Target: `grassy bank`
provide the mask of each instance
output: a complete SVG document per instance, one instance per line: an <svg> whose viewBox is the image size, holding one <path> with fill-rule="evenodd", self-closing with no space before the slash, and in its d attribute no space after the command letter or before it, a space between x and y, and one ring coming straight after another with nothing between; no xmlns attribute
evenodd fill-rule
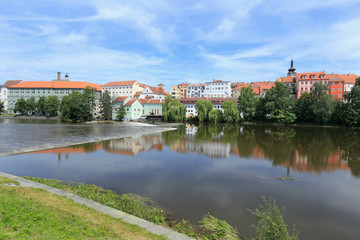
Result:
<svg viewBox="0 0 360 240"><path fill-rule="evenodd" d="M17 182L4 178L0 178L0 239L166 239L163 237L152 234L137 226L126 223L119 219L116 219L74 202L67 198L54 195L44 190L38 189L19 187Z"/></svg>
<svg viewBox="0 0 360 240"><path fill-rule="evenodd" d="M196 224L190 222L183 219L179 219L169 215L162 209L149 199L132 194L119 194L113 191L104 189L95 185L76 184L71 182L64 183L58 180L38 178L28 177L24 177L30 180L34 181L75 194L79 196L93 200L102 204L128 213L152 222L169 228L197 239L227 239L231 240L240 239L246 239L240 235L239 232L225 221L207 214ZM292 239L298 239L296 231L291 234L288 232L287 227L282 217L282 212L277 206L274 199L267 200L263 199L264 205L259 205L259 209L251 210L252 214L258 219L258 225L256 228L257 236L248 238L253 239L279 239L283 240Z"/></svg>

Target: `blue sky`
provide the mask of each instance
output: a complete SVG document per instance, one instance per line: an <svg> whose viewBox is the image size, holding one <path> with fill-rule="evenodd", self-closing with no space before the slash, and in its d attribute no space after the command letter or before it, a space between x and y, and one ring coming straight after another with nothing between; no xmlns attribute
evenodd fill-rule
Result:
<svg viewBox="0 0 360 240"><path fill-rule="evenodd" d="M168 90L171 85L183 82L197 83L217 79L248 82L273 80L286 74L293 55L297 72L308 72L324 70L329 73L360 73L360 0L223 0L219 1L211 0L190 1L142 0L51 0L13 0L0 2L0 84L11 79L34 80L52 80L58 71L69 74L71 80L84 80L101 84L111 81L134 80L153 85L163 82Z"/></svg>

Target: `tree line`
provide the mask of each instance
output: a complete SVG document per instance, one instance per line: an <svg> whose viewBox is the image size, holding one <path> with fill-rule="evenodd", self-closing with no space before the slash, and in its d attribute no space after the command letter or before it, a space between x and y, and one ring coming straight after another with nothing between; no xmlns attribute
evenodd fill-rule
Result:
<svg viewBox="0 0 360 240"><path fill-rule="evenodd" d="M81 92L75 91L63 97L60 101L56 96L40 97L37 102L33 96L29 99L20 98L16 103L13 111L22 115L34 115L50 117L59 116L63 122L81 122L90 121L94 119L93 115L97 100L96 91L94 88L87 87ZM109 93L106 91L100 95L99 104L100 108L98 118L104 120L112 120L112 101ZM117 112L117 116L116 119L122 121L126 114L124 106L121 106ZM0 105L0 113L2 109Z"/></svg>
<svg viewBox="0 0 360 240"><path fill-rule="evenodd" d="M276 122L285 124L298 123L337 124L347 126L360 126L360 78L358 78L350 93L344 94L344 101L336 100L332 99L328 93L328 86L321 83L315 83L312 88L310 93L303 93L299 99L295 100L291 95L290 89L283 82L276 82L274 87L267 91L264 97L258 99L251 87L242 88L238 100L226 101L221 104L223 111L219 109L214 109L211 101L202 99L198 100L195 105L197 116L192 120L197 120L200 122L213 122L211 123L224 122L233 123L246 121L248 122L257 121ZM186 109L179 101L168 96L163 106L164 121L182 121L186 119Z"/></svg>

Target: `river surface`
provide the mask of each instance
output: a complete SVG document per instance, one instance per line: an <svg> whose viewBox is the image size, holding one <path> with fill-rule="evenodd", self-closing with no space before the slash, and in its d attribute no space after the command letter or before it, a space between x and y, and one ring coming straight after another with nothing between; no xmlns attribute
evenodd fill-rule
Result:
<svg viewBox="0 0 360 240"><path fill-rule="evenodd" d="M261 197L274 198L279 206L285 206L284 218L289 227L295 224L300 233L300 239L360 239L360 129L310 127L283 127L267 125L207 126L185 125L174 131L141 135L135 134L130 137L95 142L104 134L111 137L121 135L128 135L130 131L141 132L152 131L147 127L134 127L115 125L71 125L43 122L13 122L0 122L2 138L4 129L15 135L1 140L0 149L6 149L3 145L14 146L7 154L17 151L21 153L23 145L27 149L29 140L32 148L68 143L69 146L10 156L0 157L0 171L21 176L29 176L50 178L95 184L122 193L135 193L151 199L174 215L196 222L205 214L209 213L234 225L244 237L255 233L253 226L257 222L247 209L255 209L261 202ZM80 142L89 138L93 143L70 145L74 142Z"/></svg>

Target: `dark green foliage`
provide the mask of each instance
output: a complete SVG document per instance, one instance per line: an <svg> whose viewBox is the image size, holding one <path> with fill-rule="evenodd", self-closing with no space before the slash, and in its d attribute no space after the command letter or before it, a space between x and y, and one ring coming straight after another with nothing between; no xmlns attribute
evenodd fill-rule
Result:
<svg viewBox="0 0 360 240"><path fill-rule="evenodd" d="M295 102L291 96L291 92L285 84L281 82L276 82L274 87L269 90L266 94L264 98L260 99L260 100L256 106L256 113L257 119L262 120L269 120L276 121L282 123L291 123L295 121L296 117L294 113L294 106Z"/></svg>
<svg viewBox="0 0 360 240"><path fill-rule="evenodd" d="M21 113L19 114L23 115L27 114L28 111L27 104L26 100L24 98L20 98L15 104L14 111L16 113Z"/></svg>
<svg viewBox="0 0 360 240"><path fill-rule="evenodd" d="M231 123L235 123L240 121L240 113L239 111L235 100L233 100L229 102L228 101L224 101L222 104L222 108L224 109L224 118L226 122Z"/></svg>
<svg viewBox="0 0 360 240"><path fill-rule="evenodd" d="M0 103L0 116L1 114L4 110L4 104L1 100Z"/></svg>
<svg viewBox="0 0 360 240"><path fill-rule="evenodd" d="M27 109L27 113L31 115L35 114L37 105L36 101L34 97L32 97L26 101Z"/></svg>
<svg viewBox="0 0 360 240"><path fill-rule="evenodd" d="M301 97L296 101L295 108L295 112L297 120L297 122L313 122L314 118L313 109L314 100L310 94L306 92L301 95Z"/></svg>
<svg viewBox="0 0 360 240"><path fill-rule="evenodd" d="M108 91L106 90L102 95L101 93L100 102L100 112L102 119L107 120L111 120L112 118L112 102L111 97Z"/></svg>
<svg viewBox="0 0 360 240"><path fill-rule="evenodd" d="M257 236L252 239L265 240L294 240L298 239L298 235L294 228L293 234L288 233L287 227L281 215L284 210L280 211L274 199L267 200L263 197L263 201L264 205L259 205L259 209L251 210L249 211L258 219L258 224L256 228Z"/></svg>
<svg viewBox="0 0 360 240"><path fill-rule="evenodd" d="M333 113L334 108L335 106L334 102L331 97L327 94L328 92L328 87L325 85L321 83L315 83L312 88L311 91L311 95L313 99L313 108L314 120L316 123L320 123L325 124L329 122Z"/></svg>
<svg viewBox="0 0 360 240"><path fill-rule="evenodd" d="M50 96L46 99L45 106L45 111L47 116L50 117L57 116L59 111L60 103L60 102L56 96Z"/></svg>
<svg viewBox="0 0 360 240"><path fill-rule="evenodd" d="M162 104L162 109L164 120L165 121L167 122L170 121L180 122L185 120L186 118L186 107L182 104L180 103L178 99L173 99L171 95L167 95L165 99L165 103Z"/></svg>
<svg viewBox="0 0 360 240"><path fill-rule="evenodd" d="M251 87L246 87L248 88L242 88L240 92L240 95L238 99L239 103L238 105L239 109L239 112L243 114L242 115L243 120L248 121L252 120L254 116L256 108L256 103L258 102L258 98L257 100L255 93Z"/></svg>
<svg viewBox="0 0 360 240"><path fill-rule="evenodd" d="M83 122L92 120L93 115L92 115L95 104L95 95L96 93L94 89L88 87L84 89L82 93L75 91L66 96L63 97L60 105L61 119L62 121Z"/></svg>
<svg viewBox="0 0 360 240"><path fill-rule="evenodd" d="M219 109L215 109L217 110L211 110L209 114L209 121L216 124L217 123L223 122L224 118L223 120L224 116L223 118L223 112Z"/></svg>
<svg viewBox="0 0 360 240"><path fill-rule="evenodd" d="M225 221L220 220L212 216L208 213L208 214L204 216L200 222L200 226L203 230L202 239L211 240L217 240L222 239L231 240L235 240L239 239L239 235L237 231L237 230L232 227Z"/></svg>
<svg viewBox="0 0 360 240"><path fill-rule="evenodd" d="M37 102L37 114L44 116L46 113L46 97L42 96L42 98L41 96Z"/></svg>
<svg viewBox="0 0 360 240"><path fill-rule="evenodd" d="M126 110L125 109L124 104L121 104L117 111L116 116L116 120L120 121L124 121L123 120L126 114Z"/></svg>
<svg viewBox="0 0 360 240"><path fill-rule="evenodd" d="M343 106L343 110L341 115L342 123L347 126L360 126L360 78L358 78L357 77L355 86L354 86L349 94L345 95L345 98L346 102Z"/></svg>
<svg viewBox="0 0 360 240"><path fill-rule="evenodd" d="M209 114L212 109L213 111L213 105L211 101L207 100L198 100L195 105L195 108L197 112L198 116L198 118L200 122L209 121Z"/></svg>

